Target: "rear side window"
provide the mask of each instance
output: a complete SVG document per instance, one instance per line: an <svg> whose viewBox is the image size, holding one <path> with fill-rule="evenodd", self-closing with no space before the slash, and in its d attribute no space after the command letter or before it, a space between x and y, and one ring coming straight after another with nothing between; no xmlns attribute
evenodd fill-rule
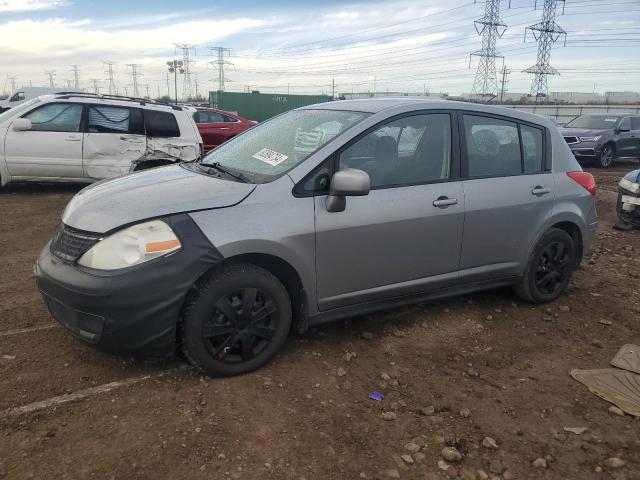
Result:
<svg viewBox="0 0 640 480"><path fill-rule="evenodd" d="M88 133L119 133L144 134L142 122L142 114L140 109L132 109L124 107L102 106L92 105L88 107Z"/></svg>
<svg viewBox="0 0 640 480"><path fill-rule="evenodd" d="M80 128L83 106L78 104L62 103L51 103L42 106L23 116L32 122L32 131L69 132L79 132Z"/></svg>
<svg viewBox="0 0 640 480"><path fill-rule="evenodd" d="M543 171L543 133L541 129L524 125L520 125L522 144L524 173L531 173Z"/></svg>
<svg viewBox="0 0 640 480"><path fill-rule="evenodd" d="M467 150L468 168L468 176L473 177L496 176L504 176L520 174L522 170L518 128L516 123L493 118L469 115L464 115L464 127Z"/></svg>
<svg viewBox="0 0 640 480"><path fill-rule="evenodd" d="M151 110L144 110L144 120L146 135L152 137L180 137L180 131L174 114L167 112Z"/></svg>

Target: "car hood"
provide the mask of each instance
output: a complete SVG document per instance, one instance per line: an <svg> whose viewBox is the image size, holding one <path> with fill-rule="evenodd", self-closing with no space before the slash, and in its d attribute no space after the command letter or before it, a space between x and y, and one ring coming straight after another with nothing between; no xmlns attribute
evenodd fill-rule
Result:
<svg viewBox="0 0 640 480"><path fill-rule="evenodd" d="M560 129L561 134L567 136L592 136L601 135L611 132L607 129L596 129L574 128L565 128Z"/></svg>
<svg viewBox="0 0 640 480"><path fill-rule="evenodd" d="M95 183L76 194L66 207L61 220L66 224L77 229L90 232L105 233L123 225L151 218L190 211L228 207L240 203L255 189L255 185L222 179L202 174L177 165L173 165L144 171L110 180Z"/></svg>
<svg viewBox="0 0 640 480"><path fill-rule="evenodd" d="M636 169L627 173L623 178L633 183L638 183L638 181L640 177L640 169Z"/></svg>

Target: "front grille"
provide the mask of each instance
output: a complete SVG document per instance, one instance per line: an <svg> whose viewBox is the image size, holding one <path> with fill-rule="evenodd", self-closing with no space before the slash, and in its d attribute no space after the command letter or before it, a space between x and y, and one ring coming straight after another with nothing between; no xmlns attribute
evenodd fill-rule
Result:
<svg viewBox="0 0 640 480"><path fill-rule="evenodd" d="M567 144L574 144L579 142L578 138L574 136L565 136L564 138Z"/></svg>
<svg viewBox="0 0 640 480"><path fill-rule="evenodd" d="M64 261L74 263L91 247L100 240L100 236L97 234L79 231L61 223L57 229L51 243L50 249L52 254Z"/></svg>

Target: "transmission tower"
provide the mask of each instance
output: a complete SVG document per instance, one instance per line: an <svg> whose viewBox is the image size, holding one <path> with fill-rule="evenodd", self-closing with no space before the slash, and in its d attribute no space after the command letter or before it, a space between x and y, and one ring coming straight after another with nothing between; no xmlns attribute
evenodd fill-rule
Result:
<svg viewBox="0 0 640 480"><path fill-rule="evenodd" d="M106 73L108 73L108 94L111 95L117 94L117 90L115 81L114 70L113 65L114 67L114 62L103 62L104 64L107 68Z"/></svg>
<svg viewBox="0 0 640 480"><path fill-rule="evenodd" d="M17 87L16 86L16 82L17 78L16 76L12 76L8 78L11 83L11 90L12 94L15 93Z"/></svg>
<svg viewBox="0 0 640 480"><path fill-rule="evenodd" d="M94 79L96 78L92 79L91 80L93 88L93 92L96 94L99 94L99 84L98 86L99 79Z"/></svg>
<svg viewBox="0 0 640 480"><path fill-rule="evenodd" d="M217 53L217 60L210 62L211 65L217 66L218 70L218 91L225 91L225 75L224 71L226 66L232 66L233 64L225 59L225 53L230 55L230 49L222 47L209 47L212 55Z"/></svg>
<svg viewBox="0 0 640 480"><path fill-rule="evenodd" d="M564 9L565 0L544 0L543 13L541 22L526 27L525 32L525 42L527 30L531 30L535 39L538 43L537 61L535 65L524 70L525 73L535 74L531 89L531 95L536 97L536 99L547 96L548 90L547 75L559 75L558 71L550 65L550 56L552 45L562 36L566 37L566 31L555 22L556 12L559 1L563 3L563 13Z"/></svg>
<svg viewBox="0 0 640 480"><path fill-rule="evenodd" d="M53 70L49 70L51 71L45 71L46 74L48 78L49 84L49 85L51 88L55 88L55 83L54 79L55 75L55 71Z"/></svg>
<svg viewBox="0 0 640 480"><path fill-rule="evenodd" d="M185 100L193 97L193 88L191 78L191 65L194 61L190 59L191 51L195 56L195 45L182 43L174 43L176 50L180 50L182 53L183 68L184 70L182 98Z"/></svg>
<svg viewBox="0 0 640 480"><path fill-rule="evenodd" d="M507 27L500 17L500 0L486 0L484 16L474 21L474 25L477 32L482 38L482 49L471 53L471 56L479 56L479 61L472 90L473 94L481 96L484 100L489 101L495 97L497 93L497 84L495 58L502 58L502 56L496 49L496 42L504 33Z"/></svg>
<svg viewBox="0 0 640 480"><path fill-rule="evenodd" d="M131 68L131 74L133 81L133 96L135 97L139 97L138 80L138 76L139 76L143 75L139 73L138 68L142 66L138 64L127 64L127 66Z"/></svg>
<svg viewBox="0 0 640 480"><path fill-rule="evenodd" d="M74 74L74 87L75 89L79 89L80 88L79 79L79 65L71 65L73 74Z"/></svg>
<svg viewBox="0 0 640 480"><path fill-rule="evenodd" d="M500 73L501 73L501 80L500 97L500 101L501 105L503 102L505 92L507 92L507 87L506 89L508 82L507 76L511 74L511 70L507 69L505 65L503 65L503 66Z"/></svg>

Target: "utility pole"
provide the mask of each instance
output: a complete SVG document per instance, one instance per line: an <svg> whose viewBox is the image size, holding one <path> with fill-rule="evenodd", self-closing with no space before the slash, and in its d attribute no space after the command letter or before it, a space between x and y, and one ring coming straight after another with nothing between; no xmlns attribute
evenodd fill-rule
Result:
<svg viewBox="0 0 640 480"><path fill-rule="evenodd" d="M98 85L99 79L92 79L91 80L93 87L93 91L95 94L99 94L99 87Z"/></svg>
<svg viewBox="0 0 640 480"><path fill-rule="evenodd" d="M114 67L114 62L103 62L106 66L107 68L106 73L107 71L109 77L108 80L109 81L108 86L108 94L111 95L117 94L117 88L115 82L113 65Z"/></svg>
<svg viewBox="0 0 640 480"><path fill-rule="evenodd" d="M169 72L166 72L166 79L167 91L167 95L170 99L171 95L170 89L169 76Z"/></svg>
<svg viewBox="0 0 640 480"><path fill-rule="evenodd" d="M218 91L225 91L225 76L224 71L226 66L232 66L233 64L225 59L225 52L228 56L230 53L230 49L222 47L209 47L212 55L216 52L217 54L217 60L210 62L210 64L217 66L218 70Z"/></svg>
<svg viewBox="0 0 640 480"><path fill-rule="evenodd" d="M13 76L12 75L9 79L11 83L11 92L12 94L15 93L16 89L16 83L17 77Z"/></svg>
<svg viewBox="0 0 640 480"><path fill-rule="evenodd" d="M332 77L332 99L335 99L335 77Z"/></svg>
<svg viewBox="0 0 640 480"><path fill-rule="evenodd" d="M507 27L500 17L500 0L485 0L485 11L483 16L473 22L477 33L482 37L482 49L470 54L470 64L473 56L479 56L479 61L472 90L472 94L480 96L483 101L489 102L497 95L497 84L495 58L502 57L496 49L496 42L498 38L502 37Z"/></svg>
<svg viewBox="0 0 640 480"><path fill-rule="evenodd" d="M55 71L53 70L49 70L51 71L45 71L46 74L48 78L50 88L55 88L55 83L54 79L55 75Z"/></svg>
<svg viewBox="0 0 640 480"><path fill-rule="evenodd" d="M502 104L503 102L504 94L507 90L506 91L506 86L508 83L507 77L511 72L511 70L508 70L504 64L501 71L502 76L500 92L500 103Z"/></svg>
<svg viewBox="0 0 640 480"><path fill-rule="evenodd" d="M552 46L560 37L564 36L566 42L566 31L555 22L556 12L558 2L562 2L564 11L565 0L544 0L543 13L541 22L526 27L525 32L525 42L527 31L531 30L535 39L538 43L538 47L537 60L536 64L524 70L525 73L535 74L531 89L531 95L536 97L536 101L548 95L548 90L547 75L559 75L558 71L550 65L550 55Z"/></svg>
<svg viewBox="0 0 640 480"><path fill-rule="evenodd" d="M191 52L192 50L195 56L195 45L183 43L174 43L175 48L182 51L182 69L184 74L183 81L183 89L182 96L183 100L193 97L193 91L191 79L191 63L193 62L190 58Z"/></svg>
<svg viewBox="0 0 640 480"><path fill-rule="evenodd" d="M131 74L133 81L133 95L134 97L138 97L140 96L139 92L138 83L138 76L142 76L143 75L138 72L138 67L142 66L138 64L127 64L127 66L131 68Z"/></svg>
<svg viewBox="0 0 640 480"><path fill-rule="evenodd" d="M79 89L80 88L79 79L79 65L71 65L73 74L74 74L74 87L75 89Z"/></svg>
<svg viewBox="0 0 640 480"><path fill-rule="evenodd" d="M150 98L150 87L148 83L146 85L145 83L146 97L146 98Z"/></svg>

